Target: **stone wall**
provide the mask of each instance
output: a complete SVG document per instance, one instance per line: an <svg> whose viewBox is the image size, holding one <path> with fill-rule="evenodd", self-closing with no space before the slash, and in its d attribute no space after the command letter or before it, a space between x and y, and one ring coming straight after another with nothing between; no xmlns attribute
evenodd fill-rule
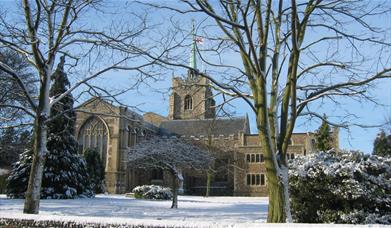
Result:
<svg viewBox="0 0 391 228"><path fill-rule="evenodd" d="M130 180L127 164L127 150L146 136L156 133L156 129L147 127L143 121L142 116L130 111L124 107L117 107L112 105L105 101L95 98L93 98L77 108L76 137L79 137L80 128L91 118L99 118L105 125L107 127L108 135L107 160L102 162L106 163L105 176L105 180L108 193L124 193L130 188L129 178Z"/></svg>
<svg viewBox="0 0 391 228"><path fill-rule="evenodd" d="M210 87L208 85L208 80L202 77L198 77L192 80L188 79L183 80L183 79L176 77L172 78L172 94L170 95L169 108L169 119L202 119L213 118L215 115L213 94ZM185 97L189 94L192 98L192 109L185 109L184 103Z"/></svg>
<svg viewBox="0 0 391 228"><path fill-rule="evenodd" d="M164 118L154 113L146 113L143 117L123 107L116 107L104 101L97 99L92 99L77 109L77 135L84 123L90 118L98 118L104 122L108 132L108 142L106 168L106 185L109 193L123 193L129 191L138 184L151 184L151 176L150 171L134 170L127 165L127 152L131 147L152 135L157 134L159 130L157 127ZM263 151L257 134L249 134L239 132L233 135L205 135L184 137L210 151L216 158L215 166L226 171L227 173L216 172L212 182L212 187L225 189L225 193L243 196L267 196L267 184L265 164L261 159ZM294 133L288 149L289 160L298 155L304 155L314 152L314 133ZM185 185L191 193L192 188L204 188L206 184L206 172L196 172L192 170L184 170L185 180ZM170 113L169 118L197 118L201 113L205 114L205 108L195 106L191 111L196 112L188 115L179 110L184 106L176 104L176 98L172 95L170 99ZM247 184L247 174L252 175L264 175L265 184ZM192 94L194 98L201 99L208 91L202 86ZM183 87L175 90L178 97L184 96L189 93L189 88ZM171 186L171 176L165 172L161 185ZM254 162L248 161L247 154L258 156L259 160ZM174 78L173 86L183 85L183 80ZM335 144L338 145L338 132L334 130Z"/></svg>
<svg viewBox="0 0 391 228"><path fill-rule="evenodd" d="M82 107L77 108L76 133L78 138L80 130L83 125L87 121L91 118L98 118L103 121L106 127L107 127L108 135L107 160L105 161L106 165L105 175L106 185L108 192L113 193L117 193L118 191L116 187L118 176L117 174L119 170L118 163L117 163L119 155L118 153L119 141L119 118L117 117L120 113L120 109L110 104L105 101L95 98L94 98L84 103Z"/></svg>
<svg viewBox="0 0 391 228"><path fill-rule="evenodd" d="M240 196L267 196L268 192L267 185L266 170L264 160L260 159L259 162L247 162L247 155L251 155L262 154L257 156L264 157L264 153L258 135L254 134L239 134L238 141L236 146L235 159L236 162L234 176L234 194ZM312 145L308 145L308 143L311 143L311 135L306 133L299 133L292 136L291 144L288 147L288 151L289 159L296 156L300 155L304 155L308 152L312 152ZM265 179L265 185L247 185L247 177L248 173L250 175L255 174L264 175Z"/></svg>

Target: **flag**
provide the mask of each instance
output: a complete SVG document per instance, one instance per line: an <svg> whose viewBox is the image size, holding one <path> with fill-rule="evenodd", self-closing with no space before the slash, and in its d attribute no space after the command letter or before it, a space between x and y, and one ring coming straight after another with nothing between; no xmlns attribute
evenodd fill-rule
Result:
<svg viewBox="0 0 391 228"><path fill-rule="evenodd" d="M196 43L201 45L204 44L204 38L202 37L195 37L195 41Z"/></svg>

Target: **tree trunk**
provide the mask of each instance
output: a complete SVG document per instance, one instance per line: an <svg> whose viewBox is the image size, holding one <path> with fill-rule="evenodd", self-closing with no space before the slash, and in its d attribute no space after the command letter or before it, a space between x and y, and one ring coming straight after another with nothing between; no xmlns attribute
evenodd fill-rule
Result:
<svg viewBox="0 0 391 228"><path fill-rule="evenodd" d="M39 209L40 195L45 158L45 156L47 153L47 126L46 122L50 114L50 103L49 98L50 82L50 78L52 66L52 62L48 66L40 72L40 80L41 82L39 94L39 101L36 113L34 129L34 148L33 157L27 190L25 194L24 213L29 214L39 214Z"/></svg>
<svg viewBox="0 0 391 228"><path fill-rule="evenodd" d="M210 195L210 189L211 185L212 173L211 169L209 168L207 172L207 177L206 192L205 197L209 197Z"/></svg>
<svg viewBox="0 0 391 228"><path fill-rule="evenodd" d="M267 149L267 145L261 149L265 152L265 161L266 171L268 190L269 201L267 222L272 223L277 223L292 222L291 212L290 209L289 194L288 171L288 167L284 165L277 162L277 160L282 158L277 158L273 151ZM285 152L280 154L286 154Z"/></svg>
<svg viewBox="0 0 391 228"><path fill-rule="evenodd" d="M174 209L178 208L178 180L177 176L173 171L172 176L172 186L173 196L171 208L175 208Z"/></svg>
<svg viewBox="0 0 391 228"><path fill-rule="evenodd" d="M273 173L271 173L267 172L268 193L269 199L268 211L268 215L267 222L270 223L280 223L285 222L284 203L284 195L282 183L280 181L278 176Z"/></svg>
<svg viewBox="0 0 391 228"><path fill-rule="evenodd" d="M289 184L289 175L288 171L289 167L285 165L281 165L280 170L281 174L282 184L284 196L284 210L286 218L286 222L292 223L291 222L293 221L292 218L290 201Z"/></svg>
<svg viewBox="0 0 391 228"><path fill-rule="evenodd" d="M272 223L282 223L286 222L286 212L291 210L286 208L286 204L285 200L289 200L289 198L284 198L289 195L284 193L284 186L283 182L282 175L278 160L282 160L281 156L284 156L284 153L276 155L277 148L274 148L272 143L271 134L268 126L269 122L265 110L261 109L257 117L257 124L260 140L262 147L261 149L265 156L265 161L266 173L268 188L269 201L267 222ZM281 158L277 158L278 155ZM259 103L264 103L264 101Z"/></svg>
<svg viewBox="0 0 391 228"><path fill-rule="evenodd" d="M34 138L34 150L33 157L27 190L25 194L24 213L29 214L38 214L39 212L40 192L41 188L44 165L44 157L46 153L47 129L45 123L44 123L46 119L42 116L36 118L34 129L35 127Z"/></svg>

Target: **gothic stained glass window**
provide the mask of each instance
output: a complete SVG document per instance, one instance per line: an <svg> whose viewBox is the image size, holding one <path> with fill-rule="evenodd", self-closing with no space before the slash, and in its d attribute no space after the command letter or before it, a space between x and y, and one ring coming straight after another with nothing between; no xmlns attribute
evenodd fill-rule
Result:
<svg viewBox="0 0 391 228"><path fill-rule="evenodd" d="M79 147L81 153L87 149L90 148L97 150L101 156L103 163L103 165L105 168L107 156L108 140L108 132L106 127L102 120L98 118L94 117L87 120L80 130L79 135Z"/></svg>

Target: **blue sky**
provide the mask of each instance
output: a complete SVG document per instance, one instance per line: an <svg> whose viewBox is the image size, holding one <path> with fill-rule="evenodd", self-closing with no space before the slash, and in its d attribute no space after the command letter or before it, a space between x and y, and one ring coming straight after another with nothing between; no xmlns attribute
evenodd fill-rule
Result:
<svg viewBox="0 0 391 228"><path fill-rule="evenodd" d="M370 92L383 106L376 105L366 102L347 100L340 100L343 104L337 107L330 103L321 104L317 103L315 108L318 113L327 114L331 120L338 121L340 116L345 116L347 111L355 115L349 116L349 120L358 123L368 125L377 125L384 122L386 116L391 114L391 79L378 81ZM118 98L125 104L138 107L139 111L150 111L158 113L164 116L168 116L168 97L169 95L172 75L183 76L186 72L182 69L176 69L173 71L163 72L159 80L147 80L136 90L130 91ZM368 153L372 151L373 141L379 129L377 128L366 128L352 127L348 130L344 129L340 129L340 147L346 149L357 149ZM93 83L111 89L116 89L125 88L134 83L134 72L111 72ZM237 116L249 115L252 132L256 133L255 118L253 112L243 101L237 100L231 103L230 109ZM320 126L320 121L308 121L307 119L299 118L294 132L304 132L316 130ZM183 28L190 30L191 26L191 19L195 18L198 24L206 17L195 15L176 15L176 18L180 18ZM372 21L380 26L391 26L391 12L377 21ZM150 15L151 22L154 22L167 20L168 16L164 13L156 12ZM107 18L97 18L92 17L86 18L86 22L92 24L105 23ZM240 64L240 59L234 55L223 56L227 62L236 62ZM121 18L123 20L129 17L125 10L109 19ZM375 55L375 50L370 47L366 47L362 50L369 56ZM190 54L190 48L182 48L185 58L185 62L188 58L187 54ZM6 5L11 9L15 9L12 1L6 1ZM388 58L391 54L390 49L384 51L385 55L384 58ZM387 30L386 37L391 38L391 30ZM160 28L163 29L170 25L162 23ZM316 36L315 34L308 33L307 37ZM142 8L137 8L137 12L142 12ZM205 44L209 41L205 39Z"/></svg>
<svg viewBox="0 0 391 228"><path fill-rule="evenodd" d="M378 125L384 122L387 115L391 115L391 79L384 79L378 81L370 92L373 97L385 106L374 105L376 104L363 101L356 101L348 99L340 99L341 105L337 106L329 102L323 104L315 103L315 109L321 114L325 113L331 120L336 122L344 118L354 123L365 125ZM171 74L178 76L185 76L184 69L177 69L174 73L170 72L160 81L149 81L136 92L131 92L121 97L123 102L133 106L137 106L144 111L150 111L158 113L164 116L168 115L168 92L170 88L171 78ZM379 131L378 127L370 128L364 128L352 126L348 129L340 129L340 148L359 150L369 153L373 150L373 141ZM240 100L236 100L229 109L238 116L249 115L251 128L252 132L256 134L255 117L250 107ZM299 118L295 128L295 132L300 132L315 131L321 123L317 120L309 121L303 118ZM189 31L191 27L191 19L195 19L199 23L206 17L200 17L196 15L188 16L180 15L183 25L187 26ZM382 26L391 25L391 13L383 17L373 21L376 25ZM364 47L363 50L368 56L376 55L375 50L370 47ZM111 83L131 83L127 79L116 77ZM240 62L237 56L225 56L227 62ZM164 16L158 13L151 20L161 20ZM388 30L386 37L391 38L391 30ZM190 55L190 48L182 50ZM385 55L390 55L390 49L384 51ZM308 33L309 38L315 34ZM354 114L346 117L346 113ZM205 44L209 41L205 39ZM389 58L387 56L382 57Z"/></svg>
<svg viewBox="0 0 391 228"><path fill-rule="evenodd" d="M391 115L391 79L384 79L375 83L375 87L370 92L373 97L385 106L377 105L363 101L355 101L347 99L341 99L341 105L337 107L331 103L316 104L316 110L321 114L325 113L333 121L339 121L341 116L343 116L353 123L365 125L378 125L384 122L387 115ZM152 111L160 114L164 116L168 115L168 94L157 93L150 89L146 86L135 93L131 93L122 97L123 101L131 105L138 105L143 111ZM352 126L348 129L340 129L340 147L346 149L351 149L360 150L370 154L373 147L373 141L379 131L378 127L370 128L364 128ZM238 100L231 103L234 106L229 109L238 116L249 115L252 132L256 133L255 117L251 109L242 101ZM316 130L320 124L319 120L308 121L307 119L299 118L295 128L295 132L304 132ZM149 85L156 88L161 88L161 91L168 91L170 87L171 77L167 77L166 79ZM196 19L198 23L204 19L204 17L192 16L181 16L184 24L188 26L189 31L191 27L191 19ZM391 26L391 13L373 22L380 26L385 25ZM370 47L366 47L362 49L368 56L375 55L375 50ZM230 62L241 61L235 55L225 57ZM182 76L186 73L183 70L179 69L173 74ZM388 30L387 37L391 38L391 30ZM190 55L190 48L183 50ZM383 53L390 55L390 48ZM347 112L355 115L346 117ZM160 18L163 15L157 14L156 17ZM309 32L308 37L314 36Z"/></svg>

